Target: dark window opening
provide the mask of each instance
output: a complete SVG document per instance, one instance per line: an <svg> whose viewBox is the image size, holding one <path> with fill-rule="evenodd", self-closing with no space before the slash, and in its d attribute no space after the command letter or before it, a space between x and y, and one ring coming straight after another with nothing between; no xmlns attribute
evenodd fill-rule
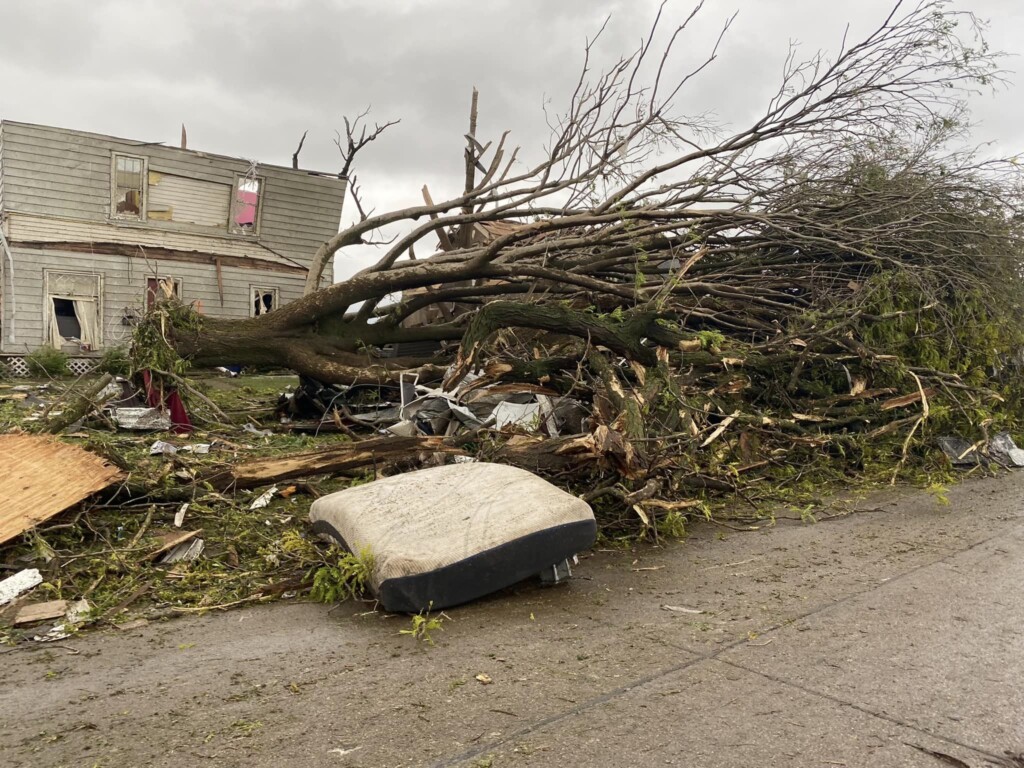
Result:
<svg viewBox="0 0 1024 768"><path fill-rule="evenodd" d="M259 316L278 309L278 298L277 289L266 289L253 287L251 296L253 317Z"/></svg>
<svg viewBox="0 0 1024 768"><path fill-rule="evenodd" d="M82 335L82 329L74 308L74 302L68 299L52 298L57 326L58 332L60 336L66 339L81 339Z"/></svg>

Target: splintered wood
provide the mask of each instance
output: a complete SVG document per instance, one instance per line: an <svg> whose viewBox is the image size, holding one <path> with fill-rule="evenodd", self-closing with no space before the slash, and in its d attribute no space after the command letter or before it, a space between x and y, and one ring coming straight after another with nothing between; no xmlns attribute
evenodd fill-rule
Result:
<svg viewBox="0 0 1024 768"><path fill-rule="evenodd" d="M118 469L102 458L75 446L62 443L52 438L26 434L7 434L0 437L0 544L7 541L75 504L90 495L109 486L124 477Z"/></svg>

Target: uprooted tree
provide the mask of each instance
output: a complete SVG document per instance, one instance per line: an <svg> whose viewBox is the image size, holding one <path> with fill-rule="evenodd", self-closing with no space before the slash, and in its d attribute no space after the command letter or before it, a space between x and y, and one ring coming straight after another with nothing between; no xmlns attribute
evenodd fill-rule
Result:
<svg viewBox="0 0 1024 768"><path fill-rule="evenodd" d="M769 431L818 449L825 434L899 435L903 455L923 418L952 415L976 426L1008 396L986 378L1019 344L1021 227L1019 174L1013 161L983 160L964 148L967 93L1000 82L999 58L985 44L971 15L953 11L944 0L924 0L912 6L901 2L863 41L802 61L790 50L779 89L745 129L723 130L706 117L686 117L676 108L687 85L715 60L722 35L700 65L680 74L673 59L700 4L679 28L663 30L660 12L641 48L598 74L591 71L592 41L566 111L549 119L553 133L540 161L529 164L502 134L496 143L477 140L475 95L465 155L465 189L458 196L435 203L424 187L424 205L365 216L319 248L308 283L315 287L328 260L387 227L405 227L373 266L269 314L248 321L199 317L186 308L163 310L158 342L193 365L282 365L321 381L341 384L392 380L404 369L454 386L469 369L484 371L484 382L526 381L591 399L596 420L636 443L621 449L620 474L641 480L682 450L678 441L705 446L727 424L746 425L747 440L734 448L750 462L769 453L755 449ZM380 357L381 346L427 340L447 343L433 360ZM883 409L876 398L910 392L909 399ZM412 323L428 309L434 322ZM653 433L661 441L642 449Z"/></svg>

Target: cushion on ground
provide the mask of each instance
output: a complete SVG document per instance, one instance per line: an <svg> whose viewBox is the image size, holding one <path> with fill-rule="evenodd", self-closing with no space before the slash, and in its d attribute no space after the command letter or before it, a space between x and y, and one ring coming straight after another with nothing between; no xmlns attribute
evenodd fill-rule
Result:
<svg viewBox="0 0 1024 768"><path fill-rule="evenodd" d="M438 609L466 602L519 582L591 546L596 538L596 523L590 505L527 471L504 465L484 463L461 463L402 474L331 494L315 501L309 510L314 532L329 537L356 554L368 547L375 560L370 586L387 611L417 612L431 607Z"/></svg>

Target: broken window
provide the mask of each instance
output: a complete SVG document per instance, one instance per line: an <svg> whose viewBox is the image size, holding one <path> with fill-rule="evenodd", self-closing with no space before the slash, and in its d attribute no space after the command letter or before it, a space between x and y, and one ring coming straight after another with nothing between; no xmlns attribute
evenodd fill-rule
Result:
<svg viewBox="0 0 1024 768"><path fill-rule="evenodd" d="M230 224L232 232L243 234L256 234L258 227L260 201L262 190L262 180L252 176L241 176L236 179L232 201Z"/></svg>
<svg viewBox="0 0 1024 768"><path fill-rule="evenodd" d="M47 337L51 346L58 349L67 344L78 345L87 350L95 350L101 346L101 281L99 275L83 273L63 273L47 271L45 276L47 297L46 312Z"/></svg>
<svg viewBox="0 0 1024 768"><path fill-rule="evenodd" d="M181 296L181 279L169 277L157 278L151 277L147 278L146 297L146 310L150 310L160 301L172 298L180 300Z"/></svg>
<svg viewBox="0 0 1024 768"><path fill-rule="evenodd" d="M144 219L144 192L145 162L143 158L124 155L115 155L113 161L113 190L112 213L115 217L129 219Z"/></svg>
<svg viewBox="0 0 1024 768"><path fill-rule="evenodd" d="M274 288L265 288L252 286L251 289L251 298L252 316L254 317L262 315L277 309L279 305L278 293L278 289Z"/></svg>

